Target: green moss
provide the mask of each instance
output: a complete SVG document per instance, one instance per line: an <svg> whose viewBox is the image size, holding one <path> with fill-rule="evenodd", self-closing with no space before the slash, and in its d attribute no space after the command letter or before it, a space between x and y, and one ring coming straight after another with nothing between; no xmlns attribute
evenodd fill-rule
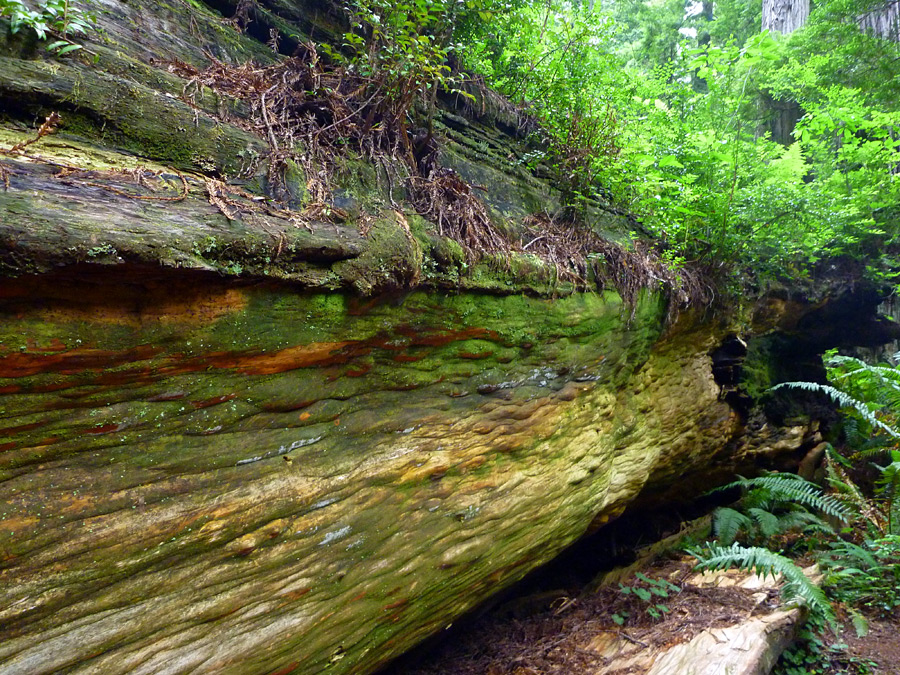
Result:
<svg viewBox="0 0 900 675"><path fill-rule="evenodd" d="M775 378L778 366L778 358L777 337L752 339L748 344L748 351L741 367L740 387L755 401L760 401L777 382Z"/></svg>
<svg viewBox="0 0 900 675"><path fill-rule="evenodd" d="M16 96L21 103L39 109L50 106L64 108L62 129L181 168L236 174L255 156L265 153L266 144L245 131L195 112L181 101L166 97L147 87L85 68L0 57L0 96Z"/></svg>
<svg viewBox="0 0 900 675"><path fill-rule="evenodd" d="M351 287L361 294L368 295L399 290L414 286L420 277L423 260L422 248L414 237L400 222L396 214L389 212L372 224L367 236L367 247L358 258L337 263L334 267L335 271Z"/></svg>

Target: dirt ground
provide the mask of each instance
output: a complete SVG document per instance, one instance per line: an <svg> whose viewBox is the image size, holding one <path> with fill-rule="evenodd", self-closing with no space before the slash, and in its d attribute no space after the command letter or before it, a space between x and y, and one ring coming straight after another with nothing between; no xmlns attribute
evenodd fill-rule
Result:
<svg viewBox="0 0 900 675"><path fill-rule="evenodd" d="M409 662L387 671L396 675L566 675L626 674L612 667L608 659L587 647L602 636L612 634L641 646L671 645L687 641L706 628L731 625L761 610L751 591L740 588L702 588L686 582L693 574L691 563L683 559L656 562L645 574L651 579L666 579L682 589L668 598L654 597L653 604L663 604L666 610L658 621L647 613L648 604L631 594L623 594L617 585L592 592L550 591L517 599L480 618L426 653L423 649ZM777 593L773 591L761 606L772 609L778 605ZM614 613L625 619L620 626L613 619Z"/></svg>
<svg viewBox="0 0 900 675"><path fill-rule="evenodd" d="M870 620L869 631L868 635L862 638L857 638L852 630L848 628L845 640L849 647L848 651L851 655L863 660L871 660L877 664L874 672L878 675L900 675L900 614L888 620Z"/></svg>
<svg viewBox="0 0 900 675"><path fill-rule="evenodd" d="M594 592L587 589L561 589L536 593L515 599L451 632L443 641L423 648L384 672L396 675L638 675L630 669L618 669L590 646L610 634L644 647L668 646L689 640L704 629L730 625L775 609L779 604L778 593L770 588L761 602L757 591L734 587L719 588L701 587L688 582L693 575L691 559L658 560L643 572L651 579L666 579L683 589L667 598L653 597L668 609L658 621L646 613L648 604L631 594L622 594L617 584ZM849 656L876 663L874 675L900 675L900 616L890 620L871 621L869 636L858 638L849 626L841 638L847 643ZM620 626L613 619L614 613L625 620ZM641 585L633 580L627 584Z"/></svg>

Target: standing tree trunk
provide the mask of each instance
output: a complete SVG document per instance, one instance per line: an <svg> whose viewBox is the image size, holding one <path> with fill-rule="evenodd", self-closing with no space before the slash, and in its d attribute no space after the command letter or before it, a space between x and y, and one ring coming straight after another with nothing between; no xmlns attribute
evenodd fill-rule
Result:
<svg viewBox="0 0 900 675"><path fill-rule="evenodd" d="M762 11L762 30L766 30L788 34L801 27L806 23L810 9L809 0L763 0Z"/></svg>
<svg viewBox="0 0 900 675"><path fill-rule="evenodd" d="M859 17L858 22L861 30L882 38L900 42L900 0L888 0L882 4L873 6Z"/></svg>
<svg viewBox="0 0 900 675"><path fill-rule="evenodd" d="M762 0L762 30L789 34L806 24L810 12L809 0ZM786 146L793 142L793 130L803 113L798 103L793 100L776 100L767 94L763 94L761 105L767 113L767 122L763 128L771 134L772 140Z"/></svg>

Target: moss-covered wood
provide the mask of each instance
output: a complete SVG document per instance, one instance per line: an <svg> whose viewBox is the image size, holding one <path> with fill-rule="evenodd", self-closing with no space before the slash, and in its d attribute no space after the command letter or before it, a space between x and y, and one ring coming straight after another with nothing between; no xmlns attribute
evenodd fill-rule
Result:
<svg viewBox="0 0 900 675"><path fill-rule="evenodd" d="M1 663L6 672L369 672L546 560L580 536L591 523L616 516L639 492L650 474L705 462L742 428L738 418L718 397L706 353L716 338L711 332L677 331L660 341L662 310L657 298L645 297L632 320L614 295L576 295L557 301L512 296L416 294L400 299L355 299L338 294L298 295L283 287L248 283L227 284L206 275L170 276L124 266L7 281L2 285L0 499Z"/></svg>
<svg viewBox="0 0 900 675"><path fill-rule="evenodd" d="M350 152L314 167L299 152L284 162L277 187L269 169L270 139L252 127L248 105L176 75L212 63L270 63L281 57L263 44L271 27L280 33L283 46L342 31L330 4L262 0L245 34L224 20L236 10L233 2L96 0L99 27L81 53L56 61L25 34L10 38L0 22L0 150L26 141L49 111L62 114L59 130L20 152L0 154L0 672L369 673L547 560L591 528L615 517L637 497L647 501L714 480L749 458L802 444L805 428L744 439L742 418L720 397L708 356L727 330L708 317L688 316L666 329L667 303L650 289L628 308L614 292L582 294L533 254L474 260L411 208L389 171ZM501 231L516 232L526 217L559 206L560 192L519 163L527 149L501 119L475 122L444 110L437 122L442 162L472 183ZM330 201L309 215L309 185L321 171L332 178ZM635 224L597 209L589 224L611 239Z"/></svg>

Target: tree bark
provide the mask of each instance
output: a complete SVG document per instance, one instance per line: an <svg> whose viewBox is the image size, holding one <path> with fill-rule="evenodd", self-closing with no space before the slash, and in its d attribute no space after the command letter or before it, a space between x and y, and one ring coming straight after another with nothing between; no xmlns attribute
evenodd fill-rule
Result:
<svg viewBox="0 0 900 675"><path fill-rule="evenodd" d="M763 0L762 11L762 30L789 34L806 24L809 14L809 0ZM793 142L792 134L797 122L803 114L798 103L792 100L775 101L768 95L763 95L762 107L770 113L768 121L765 126L774 141L786 146Z"/></svg>
<svg viewBox="0 0 900 675"><path fill-rule="evenodd" d="M888 0L879 6L873 7L868 11L860 15L858 22L861 30L882 38L900 42L900 0Z"/></svg>
<svg viewBox="0 0 900 675"><path fill-rule="evenodd" d="M788 35L805 24L809 15L809 0L763 0L762 13L762 30L767 30Z"/></svg>

